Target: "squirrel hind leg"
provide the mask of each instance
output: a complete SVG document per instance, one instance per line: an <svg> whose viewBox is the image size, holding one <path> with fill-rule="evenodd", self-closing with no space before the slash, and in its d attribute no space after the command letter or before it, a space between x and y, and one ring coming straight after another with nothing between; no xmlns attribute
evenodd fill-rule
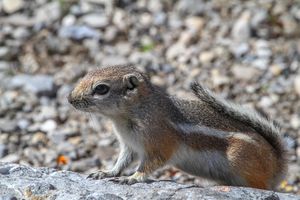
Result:
<svg viewBox="0 0 300 200"><path fill-rule="evenodd" d="M230 139L229 137L229 147L226 153L229 161L232 168L239 173L241 177L245 179L247 183L247 186L255 188L264 189L271 189L274 184L274 176L277 172L278 162L276 156L272 150L272 147L259 135L239 133L234 133Z"/></svg>

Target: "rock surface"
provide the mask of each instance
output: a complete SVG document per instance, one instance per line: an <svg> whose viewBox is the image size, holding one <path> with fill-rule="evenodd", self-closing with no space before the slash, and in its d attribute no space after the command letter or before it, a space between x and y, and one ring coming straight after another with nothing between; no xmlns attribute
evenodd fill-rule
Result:
<svg viewBox="0 0 300 200"><path fill-rule="evenodd" d="M219 186L204 188L198 187L194 185L184 185L169 181L155 181L148 183L138 183L130 186L117 184L106 179L102 180L91 180L87 179L81 174L68 171L60 171L49 168L34 168L16 164L0 163L0 176L1 180L0 187L0 199L19 199L23 198L30 199L51 199L62 200L91 199L110 200L133 199L204 199L220 199L224 200L229 199L241 199L245 200L249 199L253 200L257 199L284 200L293 200L300 199L300 196L261 190L246 188Z"/></svg>

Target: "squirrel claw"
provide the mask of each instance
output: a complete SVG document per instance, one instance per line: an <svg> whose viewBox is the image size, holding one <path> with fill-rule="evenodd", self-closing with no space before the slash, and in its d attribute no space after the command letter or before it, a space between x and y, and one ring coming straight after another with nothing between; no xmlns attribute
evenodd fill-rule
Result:
<svg viewBox="0 0 300 200"><path fill-rule="evenodd" d="M117 179L114 179L111 181L116 182L122 184L126 184L130 185L141 182L145 182L147 179L147 178L145 174L140 172L137 172L132 175L128 177L121 177Z"/></svg>
<svg viewBox="0 0 300 200"><path fill-rule="evenodd" d="M97 180L105 178L109 178L117 176L114 174L116 173L110 172L99 171L92 173L87 176L87 179L92 179Z"/></svg>
<svg viewBox="0 0 300 200"><path fill-rule="evenodd" d="M124 184L131 185L139 182L138 180L133 178L127 177L121 177L117 179L113 179L109 180L120 184L126 185Z"/></svg>

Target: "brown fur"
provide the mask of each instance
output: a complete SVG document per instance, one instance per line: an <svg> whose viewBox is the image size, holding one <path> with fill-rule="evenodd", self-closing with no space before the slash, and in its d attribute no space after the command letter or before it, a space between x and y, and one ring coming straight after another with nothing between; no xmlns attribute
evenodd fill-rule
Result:
<svg viewBox="0 0 300 200"><path fill-rule="evenodd" d="M252 134L250 137L253 141L251 142L239 139L232 136L229 140L229 147L226 152L231 165L248 183L250 187L253 187L263 189L270 189L273 177L276 172L276 166L278 165L276 157L272 148L262 137L256 134Z"/></svg>
<svg viewBox="0 0 300 200"><path fill-rule="evenodd" d="M175 129L174 131L171 127L164 127L162 126L155 138L151 137L145 137L144 142L145 151L147 152L146 155L145 160L146 164L145 164L138 170L144 171L148 173L152 172L158 168L166 164L167 161L172 157L174 153L177 149L180 142L174 133Z"/></svg>

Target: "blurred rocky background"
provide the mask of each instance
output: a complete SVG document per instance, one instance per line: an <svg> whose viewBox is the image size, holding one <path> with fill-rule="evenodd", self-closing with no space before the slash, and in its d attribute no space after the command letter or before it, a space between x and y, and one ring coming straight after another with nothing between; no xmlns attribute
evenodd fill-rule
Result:
<svg viewBox="0 0 300 200"><path fill-rule="evenodd" d="M80 0L0 0L0 162L12 162L35 166L45 166L71 170L88 174L100 168L108 168L112 166L117 156L118 144L113 134L110 122L100 117L75 111L67 102L66 97L76 82L81 77L91 68L118 64L131 63L138 66L149 74L153 83L166 88L169 93L182 97L192 96L188 85L194 80L200 81L224 97L267 114L280 123L289 153L289 174L279 186L279 190L300 194L300 0L265 0L249 1L235 0L231 1L219 0L150 0ZM208 181L190 176L175 169L166 167L153 174L153 178L168 179L183 183L194 183L198 185L209 185ZM124 174L130 174L133 170L129 169Z"/></svg>

